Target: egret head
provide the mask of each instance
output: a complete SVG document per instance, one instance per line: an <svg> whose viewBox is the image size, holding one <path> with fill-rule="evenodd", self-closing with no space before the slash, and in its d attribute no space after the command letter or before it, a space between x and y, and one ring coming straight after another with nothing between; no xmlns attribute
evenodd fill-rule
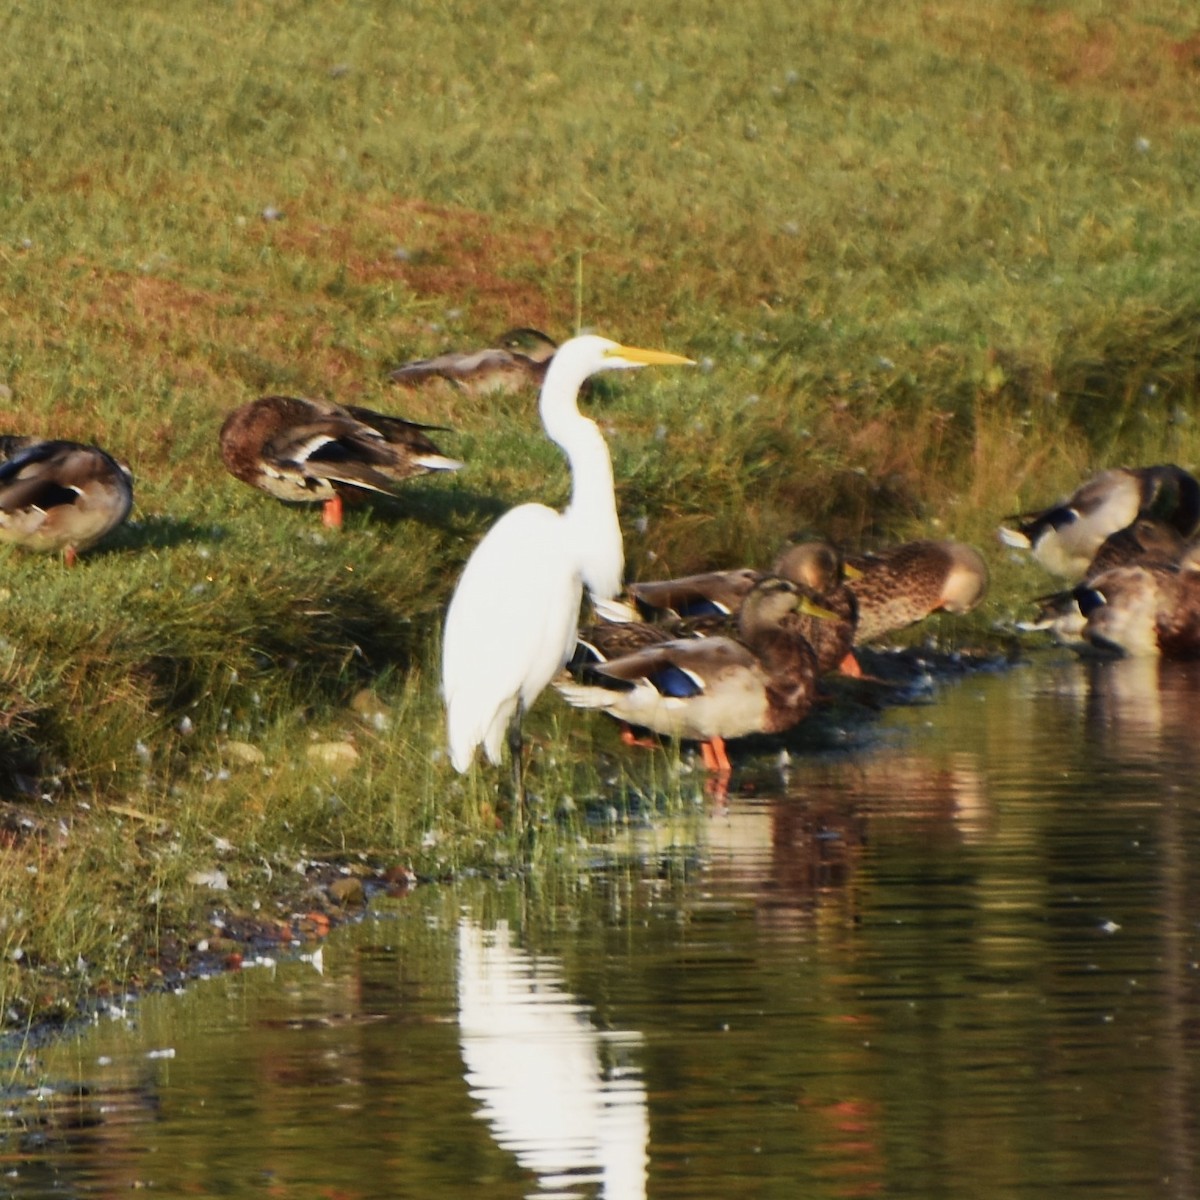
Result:
<svg viewBox="0 0 1200 1200"><path fill-rule="evenodd" d="M627 346L596 335L584 335L568 340L560 346L552 361L552 368L556 374L566 375L569 371L579 382L594 374L607 370L639 368L648 365L691 365L693 361L683 356L668 352Z"/></svg>

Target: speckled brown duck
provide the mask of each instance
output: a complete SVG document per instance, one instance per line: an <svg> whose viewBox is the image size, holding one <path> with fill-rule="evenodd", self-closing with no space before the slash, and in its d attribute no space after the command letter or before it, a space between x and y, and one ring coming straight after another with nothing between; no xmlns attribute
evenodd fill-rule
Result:
<svg viewBox="0 0 1200 1200"><path fill-rule="evenodd" d="M126 520L133 504L132 475L127 467L99 447L72 441L8 435L0 441L0 540L31 550L62 552L68 565Z"/></svg>
<svg viewBox="0 0 1200 1200"><path fill-rule="evenodd" d="M273 395L249 402L228 414L219 433L221 452L226 468L237 478L282 501L324 504L324 524L338 528L342 519L342 500L371 492L393 494L401 482L424 473L458 470L462 464L443 455L427 434L435 428L354 406L342 406L328 401Z"/></svg>
<svg viewBox="0 0 1200 1200"><path fill-rule="evenodd" d="M871 553L846 556L847 565L860 573L847 584L858 602L858 620L855 641L862 645L914 624L939 611L962 615L971 611L985 598L989 582L989 571L980 553L972 547L956 541L920 540L885 548Z"/></svg>
<svg viewBox="0 0 1200 1200"><path fill-rule="evenodd" d="M404 364L390 373L391 380L406 386L417 386L434 379L441 379L470 394L506 393L540 388L550 361L557 349L556 341L537 329L523 327L510 330L501 336L498 346L470 351L452 352Z"/></svg>

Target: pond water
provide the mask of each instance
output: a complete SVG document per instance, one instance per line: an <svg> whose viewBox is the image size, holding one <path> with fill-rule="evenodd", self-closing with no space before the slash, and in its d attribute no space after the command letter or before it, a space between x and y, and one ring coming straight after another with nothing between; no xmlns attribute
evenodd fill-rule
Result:
<svg viewBox="0 0 1200 1200"><path fill-rule="evenodd" d="M868 746L761 768L729 802L627 834L593 872L419 889L330 937L317 958L256 967L198 984L179 997L150 997L39 1053L30 1075L8 1080L0 1166L9 1196L109 1196L143 1187L163 1195L310 1197L662 1197L1189 1198L1196 1196L1200 966L1200 671L1197 667L1056 660L948 684L930 705L889 710Z"/></svg>

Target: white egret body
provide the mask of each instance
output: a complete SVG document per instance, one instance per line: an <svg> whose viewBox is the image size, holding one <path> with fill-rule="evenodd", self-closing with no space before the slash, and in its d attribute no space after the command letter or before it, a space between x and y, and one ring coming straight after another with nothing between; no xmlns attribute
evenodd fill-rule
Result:
<svg viewBox="0 0 1200 1200"><path fill-rule="evenodd" d="M574 646L583 586L600 599L617 594L623 573L623 546L616 508L611 459L599 427L577 410L577 395L586 378L601 371L655 364L685 364L691 360L664 352L623 346L590 334L563 343L552 360L541 391L540 412L547 435L566 453L572 472L572 498L563 513L537 503L523 504L505 514L490 530L468 560L450 604L444 629L442 682L451 764L465 773L481 744L490 763L499 764L507 731L519 739L519 718L566 662Z"/></svg>

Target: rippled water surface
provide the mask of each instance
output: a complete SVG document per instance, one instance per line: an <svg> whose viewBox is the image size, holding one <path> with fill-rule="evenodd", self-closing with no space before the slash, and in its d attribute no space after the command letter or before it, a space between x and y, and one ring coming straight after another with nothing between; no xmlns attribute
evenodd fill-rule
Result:
<svg viewBox="0 0 1200 1200"><path fill-rule="evenodd" d="M421 889L329 939L320 956L207 981L179 997L153 997L40 1054L35 1076L13 1079L0 1132L0 1169L11 1196L109 1196L144 1187L163 1195L310 1197L790 1197L1195 1197L1200 1191L1196 1168L1200 833L1200 676L1195 668L1067 663L1035 666L949 685L930 706L890 711L870 749L796 760L787 775L764 769L746 795L669 825L637 831L606 868L575 878Z"/></svg>

